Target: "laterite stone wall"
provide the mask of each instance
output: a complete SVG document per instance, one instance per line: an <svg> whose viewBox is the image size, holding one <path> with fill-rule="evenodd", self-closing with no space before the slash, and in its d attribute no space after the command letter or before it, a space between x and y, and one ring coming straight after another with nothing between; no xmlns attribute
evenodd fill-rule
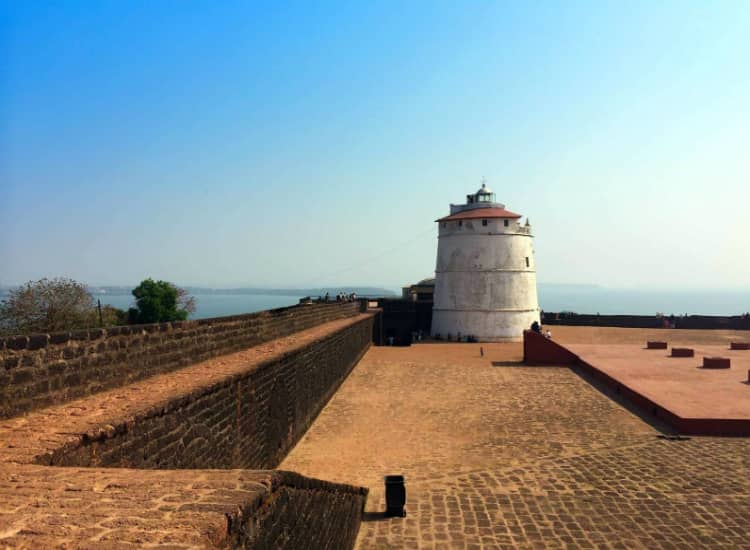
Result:
<svg viewBox="0 0 750 550"><path fill-rule="evenodd" d="M230 526L231 548L251 548L255 550L278 550L282 548L297 550L307 549L324 550L342 550L354 547L367 496L367 489L309 479L291 472L276 472L284 481L275 492L272 499L268 499L260 509L253 510L254 514L243 514L234 525Z"/></svg>
<svg viewBox="0 0 750 550"><path fill-rule="evenodd" d="M356 315L362 306L359 302L302 305L238 316L146 325L139 325L4 338L0 339L0 418L15 416L41 407L64 402L130 383L149 376L171 371L190 364L253 346L331 321Z"/></svg>
<svg viewBox="0 0 750 550"><path fill-rule="evenodd" d="M115 425L95 439L85 439L72 448L59 449L50 456L37 457L37 463L58 466L92 466L169 469L232 468L274 468L305 432L322 408L370 345L374 316L368 316L359 321L278 358L261 363L226 381L174 399L165 407L149 411L134 419Z"/></svg>

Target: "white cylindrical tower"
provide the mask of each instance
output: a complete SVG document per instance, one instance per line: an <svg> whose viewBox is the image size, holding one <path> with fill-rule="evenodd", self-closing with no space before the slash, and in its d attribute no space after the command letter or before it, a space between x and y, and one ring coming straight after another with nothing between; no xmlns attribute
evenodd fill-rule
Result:
<svg viewBox="0 0 750 550"><path fill-rule="evenodd" d="M450 215L437 220L439 228L432 326L432 335L444 338L473 337L480 341L516 341L522 339L523 331L540 319L537 294L535 266L533 251L533 238L529 221L522 225L520 221L521 216L506 210L504 205L496 202L494 193L483 182L481 190L467 197L467 204L450 206Z"/></svg>

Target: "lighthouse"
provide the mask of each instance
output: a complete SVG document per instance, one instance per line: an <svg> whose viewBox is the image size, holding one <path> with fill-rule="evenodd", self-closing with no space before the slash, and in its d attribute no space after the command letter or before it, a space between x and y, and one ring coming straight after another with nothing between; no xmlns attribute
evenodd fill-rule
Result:
<svg viewBox="0 0 750 550"><path fill-rule="evenodd" d="M495 195L484 183L476 193L467 195L466 204L450 205L450 215L438 219L438 243L432 326L432 335L443 339L474 338L480 341L516 341L522 338L523 330L540 319L537 294L535 264L533 252L533 237L529 221L521 223L521 215L506 210L505 205L496 202Z"/></svg>

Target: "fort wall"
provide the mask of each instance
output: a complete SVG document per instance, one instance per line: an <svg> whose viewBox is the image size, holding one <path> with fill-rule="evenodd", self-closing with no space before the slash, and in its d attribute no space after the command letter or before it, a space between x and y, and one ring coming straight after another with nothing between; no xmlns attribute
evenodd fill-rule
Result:
<svg viewBox="0 0 750 550"><path fill-rule="evenodd" d="M231 548L250 548L258 550L276 550L280 548L299 549L324 549L339 550L354 547L367 495L367 489L311 479L289 472L275 472L283 480L266 505L242 515L236 523L236 527L230 530ZM303 517L307 521L298 521Z"/></svg>
<svg viewBox="0 0 750 550"><path fill-rule="evenodd" d="M96 331L95 336L53 342L55 335L46 335L46 346L36 347L35 337L26 338L22 347L13 339L3 341L4 358L20 358L6 370L35 367L45 377L47 350L83 350L76 358L96 356L98 344L125 341L111 356L126 371L140 370L112 380L120 386L103 392L86 386L87 395L74 399L63 393L62 402L4 420L0 429L0 501L5 503L0 511L13 528L4 533L3 542L10 547L42 546L108 547L114 542L138 546L167 544L182 547L231 548L346 549L354 546L368 493L365 488L307 478L292 472L272 470L303 434L370 345L377 311L360 312L358 302L298 307L224 319L130 328L130 333ZM144 348L169 356L153 362L144 357ZM32 357L38 364L24 365L24 357ZM46 506L38 507L39 497L44 497ZM293 330L278 321L285 318ZM192 363L179 369L182 361ZM6 397L1 404L9 410Z"/></svg>
<svg viewBox="0 0 750 550"><path fill-rule="evenodd" d="M167 372L207 359L263 343L334 320L356 315L362 309L359 302L301 305L249 314L217 318L145 325L136 325L4 338L0 339L0 418L7 418L49 405L58 404L120 386L151 376Z"/></svg>
<svg viewBox="0 0 750 550"><path fill-rule="evenodd" d="M541 323L545 325L597 326L627 328L665 328L672 323L676 329L717 330L750 330L750 316L716 316L700 315L678 316L633 315L609 315L543 312Z"/></svg>
<svg viewBox="0 0 750 550"><path fill-rule="evenodd" d="M56 466L119 467L154 469L248 468L274 468L297 442L370 345L374 317L368 317L304 346L259 363L220 382L204 386L195 391L176 396L165 405L153 407L99 432L96 437L86 436L36 459L37 463Z"/></svg>

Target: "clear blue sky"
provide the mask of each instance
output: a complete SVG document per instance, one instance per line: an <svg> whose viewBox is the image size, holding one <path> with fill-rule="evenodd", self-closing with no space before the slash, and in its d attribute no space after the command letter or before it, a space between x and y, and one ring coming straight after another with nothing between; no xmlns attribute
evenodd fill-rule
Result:
<svg viewBox="0 0 750 550"><path fill-rule="evenodd" d="M149 275L183 284L285 286L360 284L396 286L433 274L436 244L434 220L478 187L483 175L509 209L529 216L534 227L539 281L681 288L750 287L750 2L296 2L1 2L0 7L0 283L13 284L46 276L69 276L93 284L132 284Z"/></svg>

